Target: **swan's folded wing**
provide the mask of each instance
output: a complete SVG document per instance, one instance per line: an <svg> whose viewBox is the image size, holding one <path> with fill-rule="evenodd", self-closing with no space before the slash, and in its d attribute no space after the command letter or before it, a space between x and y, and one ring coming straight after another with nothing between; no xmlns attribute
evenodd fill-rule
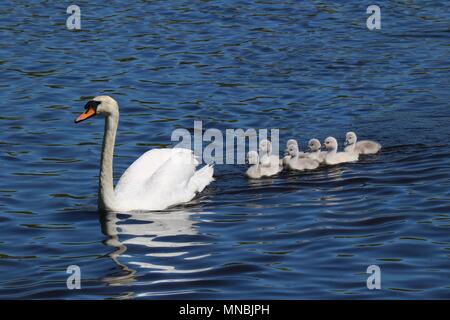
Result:
<svg viewBox="0 0 450 320"><path fill-rule="evenodd" d="M145 181L144 186L145 190L154 192L165 191L178 190L181 188L185 188L187 183L194 174L198 162L193 155L191 150L183 149L188 151L173 153L165 163L158 168L150 178Z"/></svg>
<svg viewBox="0 0 450 320"><path fill-rule="evenodd" d="M162 149L153 149L145 153L133 162L131 166L124 172L116 186L115 191L117 195L133 195L139 193L143 187L151 178L156 171L171 158L174 154L181 153L192 156L192 151L188 149L178 148L172 149L168 148Z"/></svg>

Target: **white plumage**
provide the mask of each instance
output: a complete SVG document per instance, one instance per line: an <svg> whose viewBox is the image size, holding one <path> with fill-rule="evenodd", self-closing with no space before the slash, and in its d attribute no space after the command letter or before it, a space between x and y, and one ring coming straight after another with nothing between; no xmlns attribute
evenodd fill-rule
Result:
<svg viewBox="0 0 450 320"><path fill-rule="evenodd" d="M115 138L119 119L119 108L117 102L109 96L99 96L88 102L85 108L86 110L75 122L83 121L95 115L103 115L105 119L105 131L101 159L98 206L100 210L112 211L163 210L172 206L190 201L209 184L213 181L213 166L207 165L196 172L196 168L199 163L195 158L192 150L180 148L153 149L145 153L134 162L124 173L114 189L113 184L112 162L113 158Z"/></svg>
<svg viewBox="0 0 450 320"><path fill-rule="evenodd" d="M209 183L213 181L213 168L208 165L196 171L196 167L198 163L191 150L179 148L172 149L154 149L147 152L135 161L124 173L117 184L115 190L116 198L119 210L123 211L138 210L162 210L173 205L190 201L194 198L197 193L202 192Z"/></svg>

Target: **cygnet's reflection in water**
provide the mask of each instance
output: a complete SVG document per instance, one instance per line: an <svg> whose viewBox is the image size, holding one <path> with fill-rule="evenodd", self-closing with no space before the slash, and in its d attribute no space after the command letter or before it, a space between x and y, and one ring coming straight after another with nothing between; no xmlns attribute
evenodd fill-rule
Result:
<svg viewBox="0 0 450 320"><path fill-rule="evenodd" d="M191 219L191 214L207 214L203 212L193 212L185 210L169 210L162 212L140 212L123 214L119 213L104 213L100 218L103 233L109 238L104 243L116 249L108 255L120 267L121 271L102 279L110 285L125 285L131 282L147 278L151 284L160 280L170 281L166 274L185 274L205 271L211 269L207 266L202 266L206 261L202 263L192 262L209 256L208 249L199 249L200 246L207 248L206 243L198 240L201 238L195 225L196 221ZM165 273L163 278L154 273ZM153 273L153 277L144 277L149 273Z"/></svg>

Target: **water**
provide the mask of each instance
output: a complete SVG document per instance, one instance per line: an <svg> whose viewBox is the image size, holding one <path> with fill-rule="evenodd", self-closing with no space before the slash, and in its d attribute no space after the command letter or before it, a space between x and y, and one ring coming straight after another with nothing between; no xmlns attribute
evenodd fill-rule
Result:
<svg viewBox="0 0 450 320"><path fill-rule="evenodd" d="M450 258L449 105L449 9L447 1L382 1L382 30L370 33L365 26L367 4L360 1L332 2L312 1L111 1L107 2L78 1L82 15L82 31L70 32L65 28L66 4L43 1L5 2L0 3L1 25L0 62L1 75L0 192L0 298L126 299L145 298L160 299L289 298L337 299L356 298L444 299L450 297ZM96 209L97 176L104 121L95 118L76 126L72 123L90 97L105 93L116 98L122 108L114 166L116 180L138 155L153 147L171 146L170 135L175 128L193 128L194 120L203 120L203 128L279 128L281 141L296 137L303 146L308 138L334 135L342 142L345 132L352 129L361 136L382 142L384 148L379 155L362 158L358 163L325 168L306 174L285 173L253 183L244 177L245 165L217 165L216 180L202 195L190 203L164 212L100 215ZM66 290L67 266L78 265L82 271L82 290ZM382 269L382 290L368 290L366 268L374 263Z"/></svg>

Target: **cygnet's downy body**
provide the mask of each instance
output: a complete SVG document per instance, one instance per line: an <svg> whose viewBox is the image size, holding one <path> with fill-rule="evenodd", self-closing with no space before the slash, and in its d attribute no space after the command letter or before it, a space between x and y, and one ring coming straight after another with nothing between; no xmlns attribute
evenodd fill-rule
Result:
<svg viewBox="0 0 450 320"><path fill-rule="evenodd" d="M360 154L374 154L378 153L381 148L381 144L378 144L380 143L374 141L368 140L357 141L357 137L355 133L353 132L347 132L346 137L345 146L345 151L348 152L352 152Z"/></svg>
<svg viewBox="0 0 450 320"><path fill-rule="evenodd" d="M292 157L290 154L289 149L290 146L292 145L296 147L299 151L298 154L298 158L306 158L308 154L301 151L300 152L299 146L297 140L293 139L289 139L287 142L285 151L284 156L281 163L284 168L287 168L287 164Z"/></svg>
<svg viewBox="0 0 450 320"><path fill-rule="evenodd" d="M289 148L289 153L291 157L287 163L287 168L291 170L303 171L306 170L313 170L319 167L319 162L314 160L310 159L307 157L300 158L299 155L298 145L290 145Z"/></svg>
<svg viewBox="0 0 450 320"><path fill-rule="evenodd" d="M259 149L259 161L260 167L264 169L265 175L273 175L278 173L283 170L279 157L276 155L272 155L272 146L271 142L265 139L260 142Z"/></svg>
<svg viewBox="0 0 450 320"><path fill-rule="evenodd" d="M284 154L284 156L282 160L281 159L281 163L283 167L283 168L287 168L287 164L291 157L289 153L289 149L290 145L298 145L297 141L294 139L290 139L287 141L286 148Z"/></svg>
<svg viewBox="0 0 450 320"><path fill-rule="evenodd" d="M317 139L311 139L308 143L309 153L307 153L307 157L312 160L314 160L320 163L320 164L325 162L325 159L327 152L323 151L321 151L321 144L319 140Z"/></svg>
<svg viewBox="0 0 450 320"><path fill-rule="evenodd" d="M338 152L338 145L337 140L333 137L329 137L325 139L324 144L325 148L327 149L327 153L325 159L325 163L328 165L335 165L340 163L353 162L357 161L358 159L358 154L353 152Z"/></svg>
<svg viewBox="0 0 450 320"><path fill-rule="evenodd" d="M246 174L246 176L253 179L259 179L263 177L268 177L273 175L277 173L272 167L265 167L260 164L260 159L258 153L255 151L251 151L247 153L247 158L248 164L251 166L247 169Z"/></svg>
<svg viewBox="0 0 450 320"><path fill-rule="evenodd" d="M256 179L263 177L260 169L259 160L259 156L257 152L255 151L249 151L247 155L247 161L250 167L248 168L245 175L251 178Z"/></svg>

